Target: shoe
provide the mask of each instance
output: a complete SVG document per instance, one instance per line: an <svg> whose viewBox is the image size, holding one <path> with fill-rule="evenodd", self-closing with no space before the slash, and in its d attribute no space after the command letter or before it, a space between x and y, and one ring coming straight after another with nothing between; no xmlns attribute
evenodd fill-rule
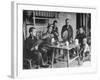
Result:
<svg viewBox="0 0 100 80"><path fill-rule="evenodd" d="M49 64L51 64L50 60L48 63Z"/></svg>

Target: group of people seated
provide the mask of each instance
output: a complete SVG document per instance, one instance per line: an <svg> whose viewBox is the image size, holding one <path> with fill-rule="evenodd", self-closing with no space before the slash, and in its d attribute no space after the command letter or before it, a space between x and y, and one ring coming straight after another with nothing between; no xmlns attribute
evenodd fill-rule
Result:
<svg viewBox="0 0 100 80"><path fill-rule="evenodd" d="M51 63L52 59L53 49L48 46L52 45L52 42L56 42L54 43L55 45L59 42L66 43L66 40L70 45L73 41L73 29L71 25L70 26L69 21L68 17L65 21L65 25L62 28L61 35L62 41L59 41L59 36L57 24L58 23L56 19L55 21L54 19L53 24L48 24L46 33L42 34L43 35L39 38L37 38L36 33L37 32L35 28L33 27L32 26L29 30L30 36L25 40L25 44L24 47L25 47L23 51L24 51L23 53L24 59L23 57L24 61L24 68L29 68L29 63L25 60L27 59L31 60L31 65L32 67L30 68L34 67L35 64L36 66L35 68L45 67L49 67L49 66ZM78 47L79 49L81 60L85 61L84 60L84 56L88 55L89 51L89 45L88 47L86 36L82 27L80 27L79 32L77 34L75 39L79 41L78 42L80 46ZM55 54L57 53L55 50Z"/></svg>

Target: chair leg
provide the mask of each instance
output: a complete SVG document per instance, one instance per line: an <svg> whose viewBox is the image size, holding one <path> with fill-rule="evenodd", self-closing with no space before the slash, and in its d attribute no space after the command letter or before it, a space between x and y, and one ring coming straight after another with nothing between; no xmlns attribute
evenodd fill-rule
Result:
<svg viewBox="0 0 100 80"><path fill-rule="evenodd" d="M28 63L29 61L30 69L32 69L32 59L27 59Z"/></svg>

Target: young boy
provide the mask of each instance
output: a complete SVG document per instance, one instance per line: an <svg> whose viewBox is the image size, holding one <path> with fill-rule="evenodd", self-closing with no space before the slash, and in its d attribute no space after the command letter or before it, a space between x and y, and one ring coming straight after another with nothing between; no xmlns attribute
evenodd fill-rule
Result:
<svg viewBox="0 0 100 80"><path fill-rule="evenodd" d="M83 58L82 59L84 63L85 58L90 55L90 49L88 44L87 43L87 39L85 37L83 40L83 51L82 56Z"/></svg>

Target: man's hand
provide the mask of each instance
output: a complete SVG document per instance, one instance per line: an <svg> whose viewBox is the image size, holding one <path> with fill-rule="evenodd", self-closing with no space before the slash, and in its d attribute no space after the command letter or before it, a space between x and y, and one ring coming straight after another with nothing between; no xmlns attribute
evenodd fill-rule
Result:
<svg viewBox="0 0 100 80"><path fill-rule="evenodd" d="M38 46L39 45L35 46L35 49L38 50Z"/></svg>

